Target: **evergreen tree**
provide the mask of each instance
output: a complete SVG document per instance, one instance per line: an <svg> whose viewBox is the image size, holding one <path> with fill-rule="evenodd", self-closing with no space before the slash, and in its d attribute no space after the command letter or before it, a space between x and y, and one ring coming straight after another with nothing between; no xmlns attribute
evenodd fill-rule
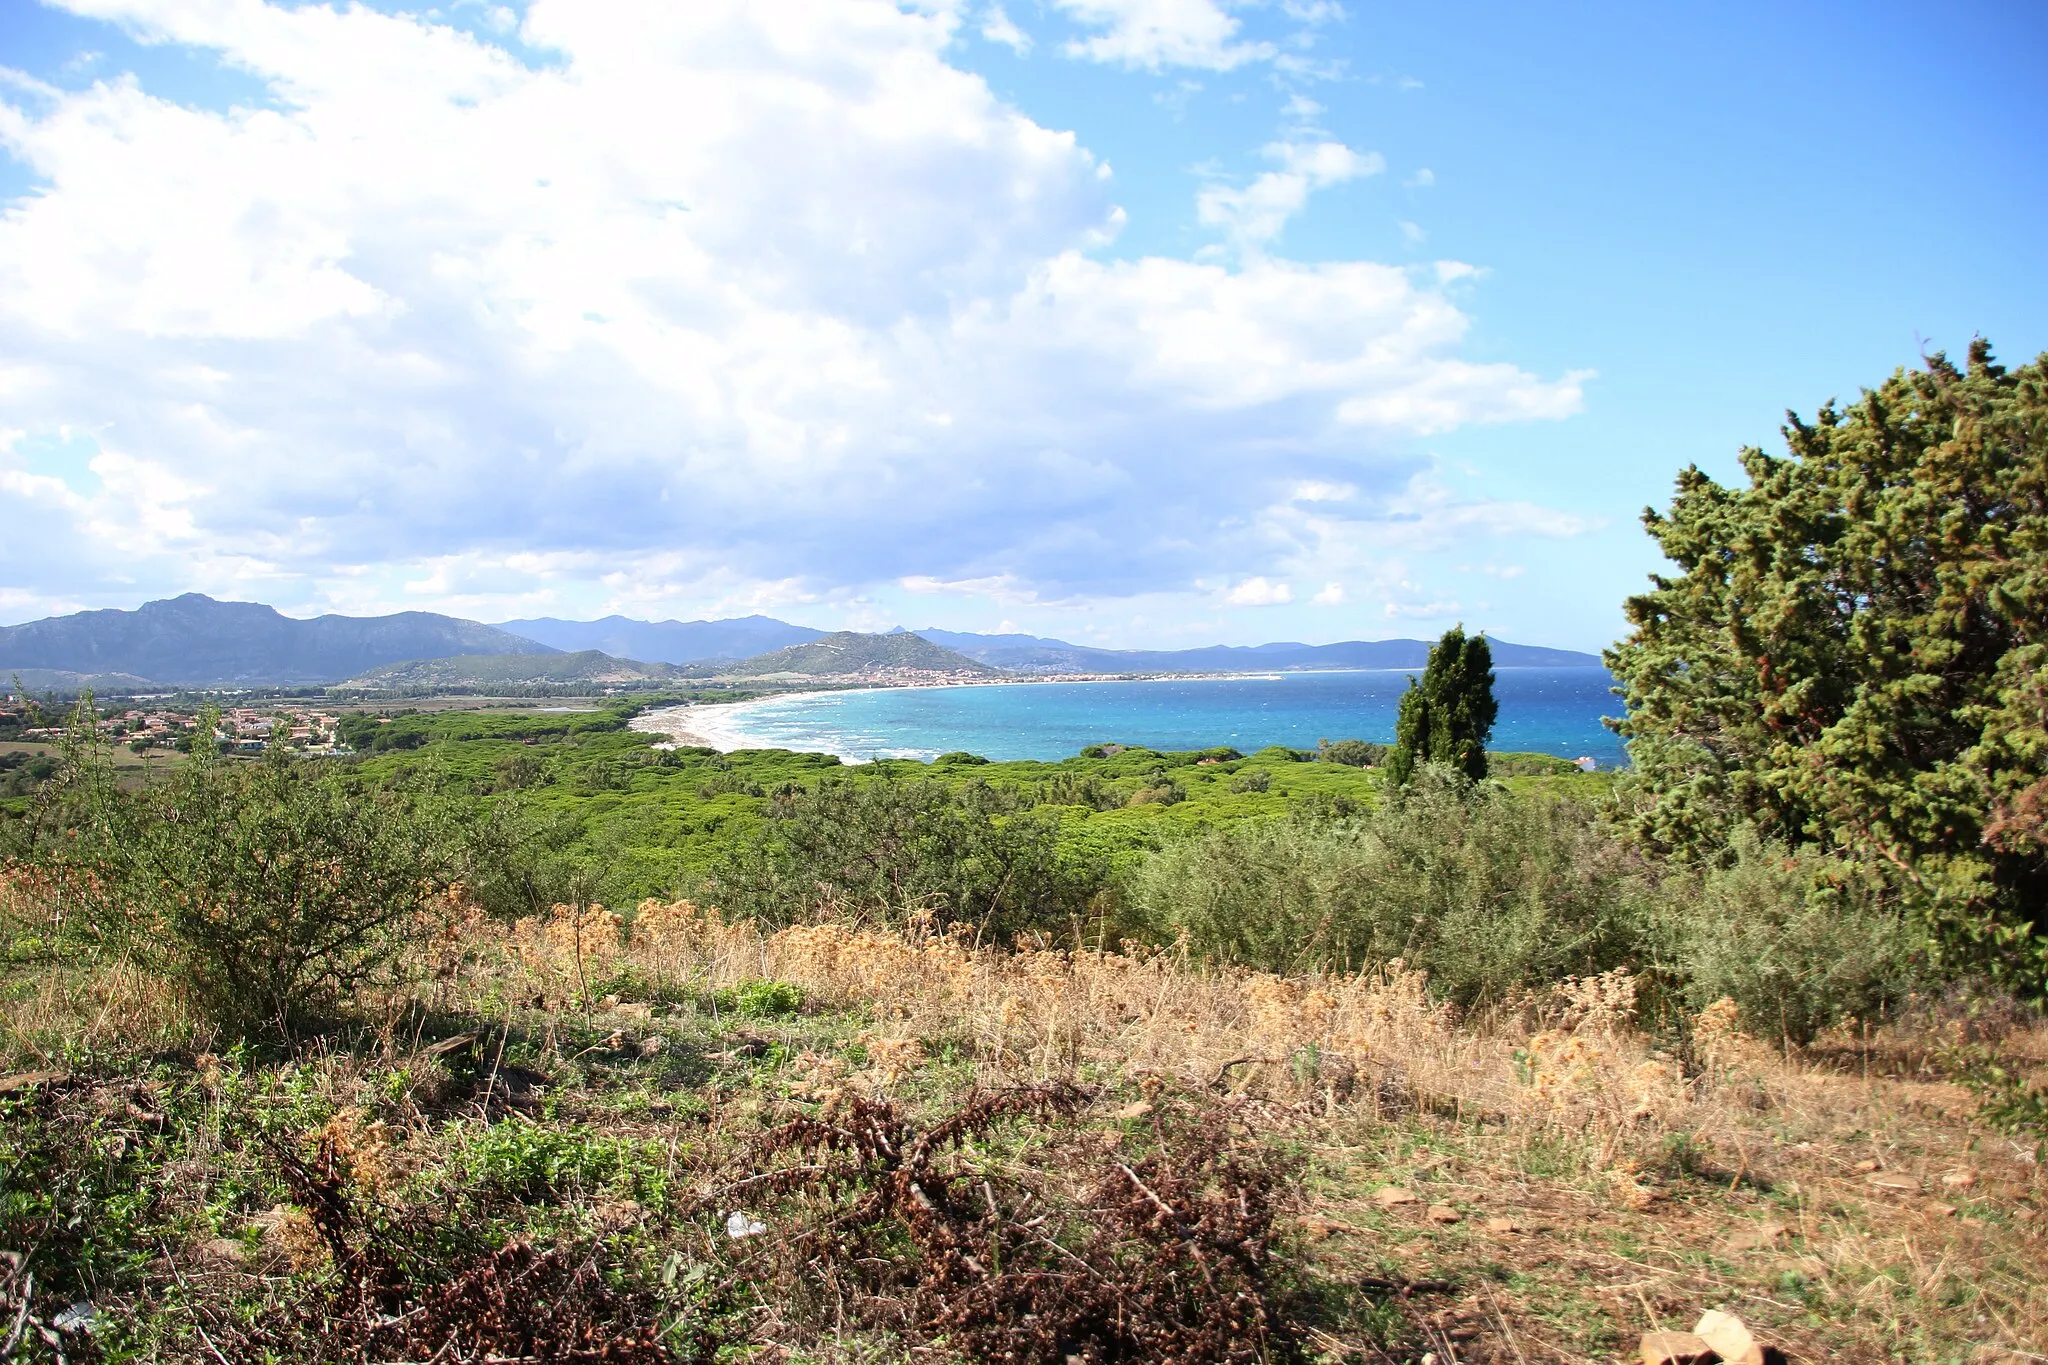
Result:
<svg viewBox="0 0 2048 1365"><path fill-rule="evenodd" d="M1970 346L1967 371L1937 352L1920 372L1899 372L1851 406L1824 405L1810 424L1788 414L1786 459L1744 450L1748 487L1728 487L1689 467L1667 513L1646 512L1646 527L1675 567L1626 604L1633 631L1607 655L1629 709L1620 727L1639 777L1633 824L1648 846L1703 860L1719 859L1745 824L1768 838L1846 855L1888 879L1931 917L1941 939L2036 989L2048 984L2048 569L2048 356L2008 371L1980 338Z"/></svg>
<svg viewBox="0 0 2048 1365"><path fill-rule="evenodd" d="M1438 762L1450 765L1476 781L1487 775L1486 747L1497 714L1490 646L1484 635L1467 636L1460 625L1449 630L1432 649L1422 678L1412 680L1400 703L1395 746L1387 765L1394 782L1406 784L1419 762Z"/></svg>

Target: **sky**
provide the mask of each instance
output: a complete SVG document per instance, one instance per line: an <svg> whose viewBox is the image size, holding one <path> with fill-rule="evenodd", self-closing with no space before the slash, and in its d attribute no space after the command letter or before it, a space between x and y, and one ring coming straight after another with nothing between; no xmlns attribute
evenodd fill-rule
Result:
<svg viewBox="0 0 2048 1365"><path fill-rule="evenodd" d="M1689 463L1734 480L1743 445L1779 448L1781 422L1982 334L2012 363L2048 349L2047 9L2037 4L1369 4L1347 0L560 0L411 7L214 0L0 1L0 622L200 591L306 615L429 609L480 619L772 615L824 628L1014 630L1128 648L1428 636L1457 623L1520 642L1598 649L1625 630L1622 603L1660 563L1638 520Z"/></svg>

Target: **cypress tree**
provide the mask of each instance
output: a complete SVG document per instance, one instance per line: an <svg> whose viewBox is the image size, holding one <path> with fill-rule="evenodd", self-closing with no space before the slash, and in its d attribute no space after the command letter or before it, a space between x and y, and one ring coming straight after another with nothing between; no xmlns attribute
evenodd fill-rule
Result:
<svg viewBox="0 0 2048 1365"><path fill-rule="evenodd" d="M1483 635L1466 636L1460 625L1449 630L1431 650L1423 676L1412 680L1400 703L1395 747L1387 762L1389 774L1396 783L1406 784L1418 762L1441 762L1456 768L1475 781L1487 775L1486 747L1497 714L1490 646Z"/></svg>

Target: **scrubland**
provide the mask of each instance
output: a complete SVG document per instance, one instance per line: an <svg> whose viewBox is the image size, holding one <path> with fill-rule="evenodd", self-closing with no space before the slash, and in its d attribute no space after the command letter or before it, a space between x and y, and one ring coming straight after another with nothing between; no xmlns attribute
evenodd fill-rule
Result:
<svg viewBox="0 0 2048 1365"><path fill-rule="evenodd" d="M1640 1333L1726 1306L1796 1360L2028 1360L2048 1352L2048 1197L2036 1144L1984 1119L1981 1057L2020 1075L2048 1060L2048 1029L1991 996L1912 998L1882 1021L1824 1031L1803 1047L1750 1036L1732 1004L1684 1009L1620 968L1459 1010L1399 959L1362 972L1276 974L1200 960L1181 944L990 943L914 910L893 928L832 916L773 929L685 901L555 907L515 921L489 915L457 891L395 971L329 1002L327 1020L266 1041L224 1037L172 982L89 950L15 965L6 984L0 1163L13 1350L32 1358L207 1360L1617 1360ZM17 874L3 907L15 942L62 937L60 891Z"/></svg>

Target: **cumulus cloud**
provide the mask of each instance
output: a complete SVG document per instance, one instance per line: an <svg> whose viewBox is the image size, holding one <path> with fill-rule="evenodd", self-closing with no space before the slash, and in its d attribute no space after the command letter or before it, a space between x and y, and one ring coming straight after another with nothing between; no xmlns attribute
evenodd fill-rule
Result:
<svg viewBox="0 0 2048 1365"><path fill-rule="evenodd" d="M999 3L990 6L984 12L979 32L984 39L1008 47L1020 56L1028 54L1033 44L1030 36L1013 22Z"/></svg>
<svg viewBox="0 0 2048 1365"><path fill-rule="evenodd" d="M1221 227L1239 247L1259 248L1277 237L1288 220L1304 208L1312 191L1382 172L1385 161L1376 153L1361 154L1338 142L1323 141L1312 143L1273 143L1264 148L1266 157L1279 163L1279 169L1261 174L1245 187L1207 186L1197 198L1198 217L1202 224Z"/></svg>
<svg viewBox="0 0 2048 1365"><path fill-rule="evenodd" d="M1054 0L1057 7L1093 33L1067 44L1068 55L1152 71L1173 65L1223 71L1274 57L1278 51L1271 43L1240 40L1241 22L1215 0Z"/></svg>
<svg viewBox="0 0 2048 1365"><path fill-rule="evenodd" d="M192 588L362 609L411 599L510 615L600 584L606 605L852 603L875 583L1043 601L1175 591L1269 575L1300 547L1263 509L1308 482L1347 490L1348 508L1389 512L1415 496L1405 440L1465 423L1553 418L1576 410L1582 381L1461 358L1466 319L1434 279L1366 261L1105 259L1093 254L1122 224L1106 170L1072 134L1037 125L948 58L965 10L867 0L700 0L688 5L537 0L502 44L417 16L245 0L69 0L154 41L204 49L265 83L267 101L222 111L180 105L123 76L71 90L19 86L0 103L0 144L42 182L0 210L0 429L91 432L99 486L84 492L34 474L18 440L0 433L0 483L12 512L0 579L47 602ZM1313 186L1378 170L1377 160L1322 142L1275 151L1283 184L1211 208L1247 243L1268 241Z"/></svg>
<svg viewBox="0 0 2048 1365"><path fill-rule="evenodd" d="M1246 606L1268 606L1286 604L1293 600L1292 586L1285 582L1273 582L1262 576L1257 576L1246 580L1229 589L1224 595L1225 601L1233 605Z"/></svg>

